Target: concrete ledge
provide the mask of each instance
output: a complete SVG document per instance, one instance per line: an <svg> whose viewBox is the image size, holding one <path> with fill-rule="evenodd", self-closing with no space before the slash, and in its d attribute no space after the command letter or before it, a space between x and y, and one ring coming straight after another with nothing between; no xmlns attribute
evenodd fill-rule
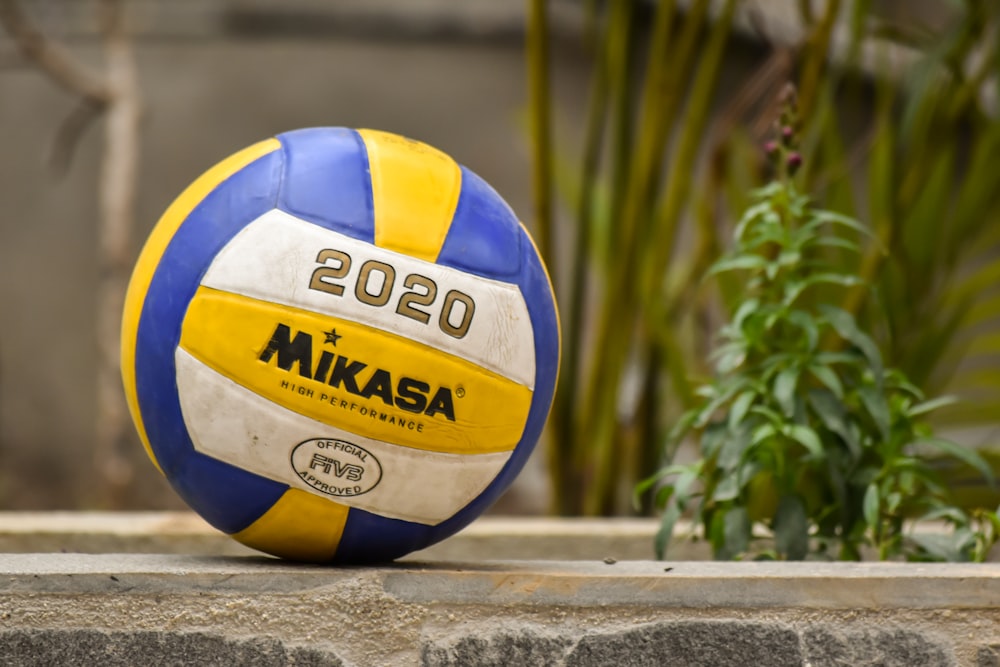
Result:
<svg viewBox="0 0 1000 667"><path fill-rule="evenodd" d="M703 544L679 543L672 562L650 561L655 520L481 519L454 537L392 565L373 568L331 568L285 563L246 549L190 513L67 513L0 513L0 567L0 666L71 664L132 665L240 664L317 666L418 665L433 666L534 665L593 667L600 665L831 666L855 665L1000 667L1000 564L925 565L889 563L712 563Z"/></svg>
<svg viewBox="0 0 1000 667"><path fill-rule="evenodd" d="M213 528L192 512L0 512L0 552L17 553L40 552L121 553L176 553L192 555L249 555L258 553L241 545ZM415 554L411 558L430 560L479 560L486 555L493 559L528 560L599 560L610 557L620 560L653 559L653 541L658 523L649 519L570 519L482 517L454 537ZM678 543L671 556L683 560L700 560L710 557L705 544Z"/></svg>
<svg viewBox="0 0 1000 667"><path fill-rule="evenodd" d="M220 557L137 554L0 554L0 665L70 664L457 665L782 665L989 666L1000 660L1000 565L954 565L766 563L489 561L480 563L410 562L375 568L330 568L296 565L262 557Z"/></svg>
<svg viewBox="0 0 1000 667"><path fill-rule="evenodd" d="M260 555L216 530L193 512L0 512L0 552L15 553L50 552L109 553L172 553L192 555ZM499 560L648 560L654 557L653 542L658 526L657 519L614 518L610 519L523 517L515 518L488 516L480 518L455 536L409 556L410 560L478 561L484 558ZM706 543L678 539L671 547L669 555L673 560L710 560L711 553ZM990 553L990 561L1000 562L1000 546ZM681 522L677 529L682 532L689 529Z"/></svg>

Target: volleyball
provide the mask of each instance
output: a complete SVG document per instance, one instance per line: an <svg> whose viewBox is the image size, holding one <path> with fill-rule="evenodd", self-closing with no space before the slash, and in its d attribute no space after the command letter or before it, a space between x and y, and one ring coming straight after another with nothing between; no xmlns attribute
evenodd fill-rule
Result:
<svg viewBox="0 0 1000 667"><path fill-rule="evenodd" d="M538 440L551 405L559 361L559 326L551 282L529 234L505 201L485 181L446 154L423 143L382 131L313 127L285 133L243 149L203 173L168 208L150 234L134 268L126 297L122 328L122 375L129 409L149 457L184 501L210 524L250 547L284 558L309 562L360 563L389 561L449 537L483 513L513 482Z"/></svg>

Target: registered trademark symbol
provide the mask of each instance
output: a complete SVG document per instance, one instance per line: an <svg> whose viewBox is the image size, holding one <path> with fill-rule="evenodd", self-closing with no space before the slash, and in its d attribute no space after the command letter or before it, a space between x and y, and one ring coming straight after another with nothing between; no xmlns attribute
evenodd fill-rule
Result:
<svg viewBox="0 0 1000 667"><path fill-rule="evenodd" d="M466 392L464 388L465 387L460 386L456 388L456 395L458 398L462 398L465 396Z"/></svg>

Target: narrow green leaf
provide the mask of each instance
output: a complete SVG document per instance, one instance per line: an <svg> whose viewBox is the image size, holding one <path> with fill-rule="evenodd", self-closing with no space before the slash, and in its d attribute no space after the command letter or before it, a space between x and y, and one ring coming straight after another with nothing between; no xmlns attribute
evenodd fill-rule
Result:
<svg viewBox="0 0 1000 667"><path fill-rule="evenodd" d="M873 372L877 381L881 382L883 371L882 358L877 346L871 338L859 329L853 316L844 310L825 304L820 304L819 309L841 337L859 349L872 367Z"/></svg>
<svg viewBox="0 0 1000 667"><path fill-rule="evenodd" d="M820 352L815 358L817 363L826 365L830 365L838 363L845 364L856 364L861 360L858 355L848 352Z"/></svg>
<svg viewBox="0 0 1000 667"><path fill-rule="evenodd" d="M926 158L928 163L927 177L922 183L905 221L901 226L906 254L915 266L930 266L933 262L933 258L947 241L946 237L948 225L942 225L942 221L948 217L948 211L952 206L951 195L956 186L955 181L954 148L950 142L942 142L941 146Z"/></svg>
<svg viewBox="0 0 1000 667"><path fill-rule="evenodd" d="M741 329L746 318L758 309L760 305L759 300L755 299L750 299L743 302L734 314L732 320L733 326L738 329Z"/></svg>
<svg viewBox="0 0 1000 667"><path fill-rule="evenodd" d="M826 273L817 273L810 277L807 281L810 285L815 284L826 283L839 285L849 287L865 284L863 279L855 275L839 273L828 272Z"/></svg>
<svg viewBox="0 0 1000 667"><path fill-rule="evenodd" d="M765 268L769 266L769 262L763 257L756 255L737 255L723 258L713 264L706 273L706 277L728 271L739 270L757 270Z"/></svg>
<svg viewBox="0 0 1000 667"><path fill-rule="evenodd" d="M780 192L786 188L786 184L777 179L751 191L751 196L755 199L769 200L775 197Z"/></svg>
<svg viewBox="0 0 1000 667"><path fill-rule="evenodd" d="M897 128L893 124L893 108L896 103L899 86L887 78L876 79L876 113L870 130L873 140L867 173L867 187L869 194L869 218L873 230L883 238L887 238L894 223L895 204L894 195L898 189L899 170L896 161Z"/></svg>
<svg viewBox="0 0 1000 667"><path fill-rule="evenodd" d="M876 529L879 523L880 507L880 501L878 485L872 481L867 488L863 500L863 514L866 523L872 530Z"/></svg>
<svg viewBox="0 0 1000 667"><path fill-rule="evenodd" d="M796 424L788 424L783 431L785 435L798 442L804 446L814 458L819 459L824 458L825 454L820 438L815 431L807 426Z"/></svg>
<svg viewBox="0 0 1000 667"><path fill-rule="evenodd" d="M734 229L734 236L737 241L742 239L749 225L768 212L773 212L771 201L767 199L748 208L739 221Z"/></svg>
<svg viewBox="0 0 1000 667"><path fill-rule="evenodd" d="M751 446L755 446L777 434L777 429L771 424L764 424L753 431L751 442Z"/></svg>
<svg viewBox="0 0 1000 667"><path fill-rule="evenodd" d="M874 483L881 471L875 466L866 465L855 469L850 475L848 480L851 485L858 486L866 486Z"/></svg>
<svg viewBox="0 0 1000 667"><path fill-rule="evenodd" d="M848 287L856 286L864 284L863 280L854 275L828 272L826 273L816 273L802 280L792 283L786 292L782 302L786 305L791 305L804 291L810 287L822 284L833 284Z"/></svg>
<svg viewBox="0 0 1000 667"><path fill-rule="evenodd" d="M924 401L924 394L918 387L908 380L906 376L900 371L896 369L888 369L885 373L884 378L886 387L900 390L907 393L915 400L920 401Z"/></svg>
<svg viewBox="0 0 1000 667"><path fill-rule="evenodd" d="M680 510L676 504L671 504L664 512L661 518L658 530L654 540L654 548L657 559L662 560L666 557L667 550L673 535L673 530L676 523L680 516Z"/></svg>
<svg viewBox="0 0 1000 667"><path fill-rule="evenodd" d="M876 425L883 441L888 441L890 434L890 417L889 408L884 395L876 388L868 385L858 388L858 394L867 411Z"/></svg>
<svg viewBox="0 0 1000 667"><path fill-rule="evenodd" d="M743 242L740 246L742 252L752 251L759 252L760 247L770 244L784 245L787 241L787 234L784 229L777 225L772 226L760 227L754 230Z"/></svg>
<svg viewBox="0 0 1000 667"><path fill-rule="evenodd" d="M656 474L660 478L664 478L673 477L687 472L692 469L692 464L686 463L682 464L672 464L664 467Z"/></svg>
<svg viewBox="0 0 1000 667"><path fill-rule="evenodd" d="M993 294L991 295L980 295L973 303L968 310L963 313L966 323L971 326L978 325L995 320L1000 313L1000 294Z"/></svg>
<svg viewBox="0 0 1000 667"><path fill-rule="evenodd" d="M819 333L816 321L812 316L804 311L792 309L788 312L787 317L788 321L798 327L806 336L809 351L815 350L819 342Z"/></svg>
<svg viewBox="0 0 1000 667"><path fill-rule="evenodd" d="M899 492L890 492L886 499L886 506L887 512L891 515L897 512L903 497Z"/></svg>
<svg viewBox="0 0 1000 667"><path fill-rule="evenodd" d="M738 476L737 474L729 474L723 476L712 491L709 499L718 503L722 503L736 499L739 495L740 490Z"/></svg>
<svg viewBox="0 0 1000 667"><path fill-rule="evenodd" d="M685 412L669 431L665 443L668 450L675 444L681 440L689 433L697 419L699 414L697 410L692 409Z"/></svg>
<svg viewBox="0 0 1000 667"><path fill-rule="evenodd" d="M936 521L946 519L957 524L962 524L968 522L968 517L963 511L956 507L947 506L936 508L923 514L916 519L917 522Z"/></svg>
<svg viewBox="0 0 1000 667"><path fill-rule="evenodd" d="M994 256L985 257L981 265L977 265L968 275L962 278L956 278L945 285L946 294L945 298L950 302L955 303L972 302L989 289L1000 283L1000 256Z"/></svg>
<svg viewBox="0 0 1000 667"><path fill-rule="evenodd" d="M911 407L907 410L907 414L910 418L924 415L943 407L952 405L958 402L957 398L953 396L944 396L928 400Z"/></svg>
<svg viewBox="0 0 1000 667"><path fill-rule="evenodd" d="M738 506L732 508L726 513L724 521L724 533L725 547L730 559L746 552L749 546L751 534L751 525L746 508Z"/></svg>
<svg viewBox="0 0 1000 667"><path fill-rule="evenodd" d="M809 372L827 388L838 399L843 399L844 393L843 386L837 373L827 366L819 364L813 364L808 367Z"/></svg>
<svg viewBox="0 0 1000 667"><path fill-rule="evenodd" d="M790 367L780 371L775 378L773 388L774 396L786 417L793 417L795 410L795 392L799 376L799 369L796 367Z"/></svg>
<svg viewBox="0 0 1000 667"><path fill-rule="evenodd" d="M641 497L647 493L648 491L661 484L662 484L662 479L661 474L657 473L639 481L633 490L633 505L637 507L641 506Z"/></svg>
<svg viewBox="0 0 1000 667"><path fill-rule="evenodd" d="M655 493L653 494L652 505L655 508L665 508L673 496L674 488L672 484L664 484L656 489ZM634 502L637 507L641 506L641 498L637 497L634 497Z"/></svg>
<svg viewBox="0 0 1000 667"><path fill-rule="evenodd" d="M802 228L807 229L827 223L837 224L851 229L872 239L875 238L870 229L860 222L848 216L833 211L823 210L815 210L811 212L813 220Z"/></svg>
<svg viewBox="0 0 1000 667"><path fill-rule="evenodd" d="M838 237L820 236L813 239L809 242L813 245L824 247L838 248L858 253L862 252L859 245L849 240Z"/></svg>
<svg viewBox="0 0 1000 667"><path fill-rule="evenodd" d="M694 495L691 491L693 485L698 480L701 469L699 465L697 469L689 469L683 472L677 479L674 485L674 497L678 506L683 509Z"/></svg>
<svg viewBox="0 0 1000 667"><path fill-rule="evenodd" d="M987 357L994 355L1000 355L1000 332L993 332L977 335L970 341L967 347L961 351L962 356L971 356L980 355Z"/></svg>
<svg viewBox="0 0 1000 667"><path fill-rule="evenodd" d="M850 452L853 460L856 461L860 459L862 454L862 448L856 436L848 424L846 411L842 403L830 392L819 390L809 391L810 402L823 423L827 428L842 439Z"/></svg>
<svg viewBox="0 0 1000 667"><path fill-rule="evenodd" d="M790 267L796 266L802 262L802 253L796 250L785 250L780 253L776 261L779 266Z"/></svg>
<svg viewBox="0 0 1000 667"><path fill-rule="evenodd" d="M709 359L714 365L717 373L723 376L727 375L743 364L746 359L747 349L746 341L739 340L722 345L715 350L710 354Z"/></svg>
<svg viewBox="0 0 1000 667"><path fill-rule="evenodd" d="M730 438L730 433L726 424L721 422L713 422L706 427L702 434L700 445L700 449L703 459L711 459L717 456L719 452L726 444Z"/></svg>
<svg viewBox="0 0 1000 667"><path fill-rule="evenodd" d="M809 552L809 525L805 507L800 498L793 495L787 495L780 498L773 522L773 530L775 534L775 547L779 554L790 560L803 560Z"/></svg>
<svg viewBox="0 0 1000 667"><path fill-rule="evenodd" d="M934 561L955 562L964 560L961 554L961 550L956 548L956 541L953 536L928 533L923 533L914 531L907 537L913 542L928 553Z"/></svg>
<svg viewBox="0 0 1000 667"><path fill-rule="evenodd" d="M785 421L779 413L763 405L755 405L751 407L750 412L763 417L767 419L770 424L776 427L780 427Z"/></svg>
<svg viewBox="0 0 1000 667"><path fill-rule="evenodd" d="M732 399L735 394L745 387L746 381L739 377L738 380L733 382L728 382L716 396L701 410L697 420L694 423L694 427L699 428L704 427L717 411L726 403Z"/></svg>
<svg viewBox="0 0 1000 667"><path fill-rule="evenodd" d="M973 468L982 475L985 480L992 486L996 483L994 474L987 461L973 449L942 438L925 438L912 443L917 447L932 447L960 460Z"/></svg>
<svg viewBox="0 0 1000 667"><path fill-rule="evenodd" d="M731 432L735 432L742 423L757 394L755 391L747 390L740 394L732 404L728 417L728 427Z"/></svg>
<svg viewBox="0 0 1000 667"><path fill-rule="evenodd" d="M744 456L744 454L751 444L751 430L746 424L734 432L730 432L728 436L724 438L724 443L719 451L717 462L718 468L726 474L728 474L738 469L739 462Z"/></svg>

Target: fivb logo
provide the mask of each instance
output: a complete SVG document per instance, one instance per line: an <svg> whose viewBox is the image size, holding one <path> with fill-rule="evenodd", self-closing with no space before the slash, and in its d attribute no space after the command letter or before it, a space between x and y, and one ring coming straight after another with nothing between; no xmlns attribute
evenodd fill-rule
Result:
<svg viewBox="0 0 1000 667"><path fill-rule="evenodd" d="M378 397L388 406L431 417L441 415L450 421L455 421L454 401L451 390L446 387L438 387L433 392L430 383L403 375L395 382L390 371L382 368L375 368L368 374L368 364L323 349L313 366L313 336L305 331L297 331L293 338L291 326L279 322L258 358L263 363L270 363L273 358L278 368L290 372L295 365L301 377L342 389L353 395L365 398Z"/></svg>
<svg viewBox="0 0 1000 667"><path fill-rule="evenodd" d="M362 447L346 441L326 438L314 438L298 444L291 452L291 465L300 479L314 489L328 495L343 497L356 496L368 492L378 484L382 476L381 464L372 453Z"/></svg>

